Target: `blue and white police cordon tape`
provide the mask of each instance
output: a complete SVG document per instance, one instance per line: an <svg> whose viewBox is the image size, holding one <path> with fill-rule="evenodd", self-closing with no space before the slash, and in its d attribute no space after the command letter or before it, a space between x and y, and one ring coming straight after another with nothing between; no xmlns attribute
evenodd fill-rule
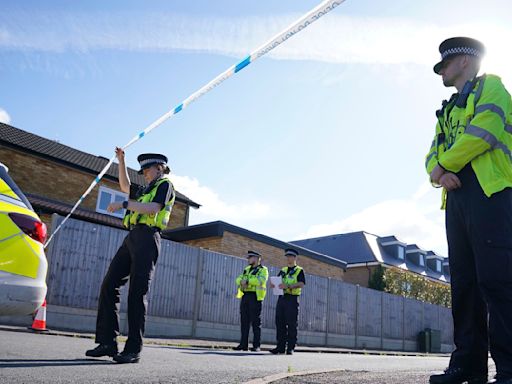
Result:
<svg viewBox="0 0 512 384"><path fill-rule="evenodd" d="M161 124L219 85L234 74L240 71L260 57L266 54L287 40L313 23L345 1L346 0L325 0L312 10L297 20L284 30L259 47L237 64L232 66L191 95L180 104L163 115L130 140L122 149L125 149L132 145ZM117 156L114 155L75 204L69 213L54 231L46 243L45 248L49 245L55 235L91 191L100 181L114 161Z"/></svg>

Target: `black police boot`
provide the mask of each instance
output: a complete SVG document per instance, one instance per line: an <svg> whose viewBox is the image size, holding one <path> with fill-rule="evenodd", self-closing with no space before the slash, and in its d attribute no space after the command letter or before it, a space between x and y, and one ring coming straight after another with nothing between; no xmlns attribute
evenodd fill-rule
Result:
<svg viewBox="0 0 512 384"><path fill-rule="evenodd" d="M111 345L107 344L101 344L96 347L96 348L89 350L86 351L86 356L91 357L100 357L107 356L112 357L116 355L117 355L118 351L117 345L115 344Z"/></svg>
<svg viewBox="0 0 512 384"><path fill-rule="evenodd" d="M511 376L507 376L499 375L500 374L496 375L494 379L489 381L488 384L512 384L512 378Z"/></svg>
<svg viewBox="0 0 512 384"><path fill-rule="evenodd" d="M248 351L248 347L246 346L239 345L235 347L234 346L233 350L238 351Z"/></svg>
<svg viewBox="0 0 512 384"><path fill-rule="evenodd" d="M138 363L140 360L140 353L122 351L120 354L114 355L113 360L120 364L131 363Z"/></svg>
<svg viewBox="0 0 512 384"><path fill-rule="evenodd" d="M294 351L293 349L290 349L286 351L286 355L293 355Z"/></svg>
<svg viewBox="0 0 512 384"><path fill-rule="evenodd" d="M252 347L250 350L253 352L259 352L261 351L260 347Z"/></svg>
<svg viewBox="0 0 512 384"><path fill-rule="evenodd" d="M431 375L429 383L432 384L462 384L467 382L469 384L487 384L487 374L477 375L468 373L467 371L461 368L453 367L449 367L441 374Z"/></svg>
<svg viewBox="0 0 512 384"><path fill-rule="evenodd" d="M285 353L284 350L280 350L277 348L275 348L269 351L269 352L275 355L279 354L283 354Z"/></svg>

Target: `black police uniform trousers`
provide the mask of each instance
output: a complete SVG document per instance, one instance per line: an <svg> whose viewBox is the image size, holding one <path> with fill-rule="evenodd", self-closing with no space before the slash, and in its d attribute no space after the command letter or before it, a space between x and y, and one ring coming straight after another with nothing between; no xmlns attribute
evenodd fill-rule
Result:
<svg viewBox="0 0 512 384"><path fill-rule="evenodd" d="M247 292L242 296L240 305L241 327L241 335L240 346L244 348L248 348L249 336L249 331L252 324L253 331L253 347L260 347L261 341L261 321L262 301L258 301L255 292Z"/></svg>
<svg viewBox="0 0 512 384"><path fill-rule="evenodd" d="M487 373L487 359L489 346L499 374L512 377L512 189L508 188L489 197L485 195L470 164L457 174L463 186L459 189L447 193L446 225L449 253L452 295L452 310L454 325L454 341L456 348L451 357L450 366L466 368L476 374Z"/></svg>
<svg viewBox="0 0 512 384"><path fill-rule="evenodd" d="M288 294L283 294L285 295L279 296L276 308L276 329L277 347L278 351L283 352L286 350L294 350L297 342L298 315L299 305L299 296Z"/></svg>
<svg viewBox="0 0 512 384"><path fill-rule="evenodd" d="M160 250L161 237L159 231L146 225L140 224L133 227L128 234L111 262L110 266L101 286L98 308L96 331L96 342L102 344L116 344L116 338L119 334L119 313L120 289L129 279L128 306L128 324L129 330L128 337L124 351L132 353L137 353L141 351L143 343L142 338L144 333L147 304L146 295L148 291L153 272Z"/></svg>

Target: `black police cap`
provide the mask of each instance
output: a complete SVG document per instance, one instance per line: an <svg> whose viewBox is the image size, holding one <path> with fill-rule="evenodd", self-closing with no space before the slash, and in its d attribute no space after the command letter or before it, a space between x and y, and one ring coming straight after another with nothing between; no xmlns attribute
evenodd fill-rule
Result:
<svg viewBox="0 0 512 384"><path fill-rule="evenodd" d="M167 157L161 154L145 153L147 154L140 154L137 158L141 168L137 173L142 174L144 169L146 169L152 166L152 165L159 164L166 165L168 161Z"/></svg>
<svg viewBox="0 0 512 384"><path fill-rule="evenodd" d="M433 69L436 74L439 74L440 71L448 58L459 55L471 55L477 57L482 57L485 53L485 46L479 41L475 39L467 37L455 37L447 39L441 43L439 47L439 51L441 55L441 61L436 64Z"/></svg>
<svg viewBox="0 0 512 384"><path fill-rule="evenodd" d="M247 258L254 257L262 258L261 257L261 255L257 252L250 250L247 253Z"/></svg>
<svg viewBox="0 0 512 384"><path fill-rule="evenodd" d="M298 251L294 250L296 249L289 248L285 250L285 256L290 256L297 257L299 255Z"/></svg>

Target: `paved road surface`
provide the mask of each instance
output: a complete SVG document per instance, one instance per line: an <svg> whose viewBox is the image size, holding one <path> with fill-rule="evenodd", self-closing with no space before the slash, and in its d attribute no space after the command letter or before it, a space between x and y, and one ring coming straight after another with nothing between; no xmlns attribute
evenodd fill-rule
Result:
<svg viewBox="0 0 512 384"><path fill-rule="evenodd" d="M415 357L320 353L297 353L292 356L272 356L268 352L254 353L243 353L232 351L171 347L167 346L147 345L143 352L143 358L139 364L123 365L116 364L107 359L86 359L83 351L94 346L92 340L72 337L0 331L0 383L7 383L193 383L242 383L251 379L284 372L325 369L344 369L352 371L368 371L374 383L380 375L397 374L418 377L420 381L404 381L409 383L413 382L426 383L428 372L443 369L449 360L445 357Z"/></svg>

